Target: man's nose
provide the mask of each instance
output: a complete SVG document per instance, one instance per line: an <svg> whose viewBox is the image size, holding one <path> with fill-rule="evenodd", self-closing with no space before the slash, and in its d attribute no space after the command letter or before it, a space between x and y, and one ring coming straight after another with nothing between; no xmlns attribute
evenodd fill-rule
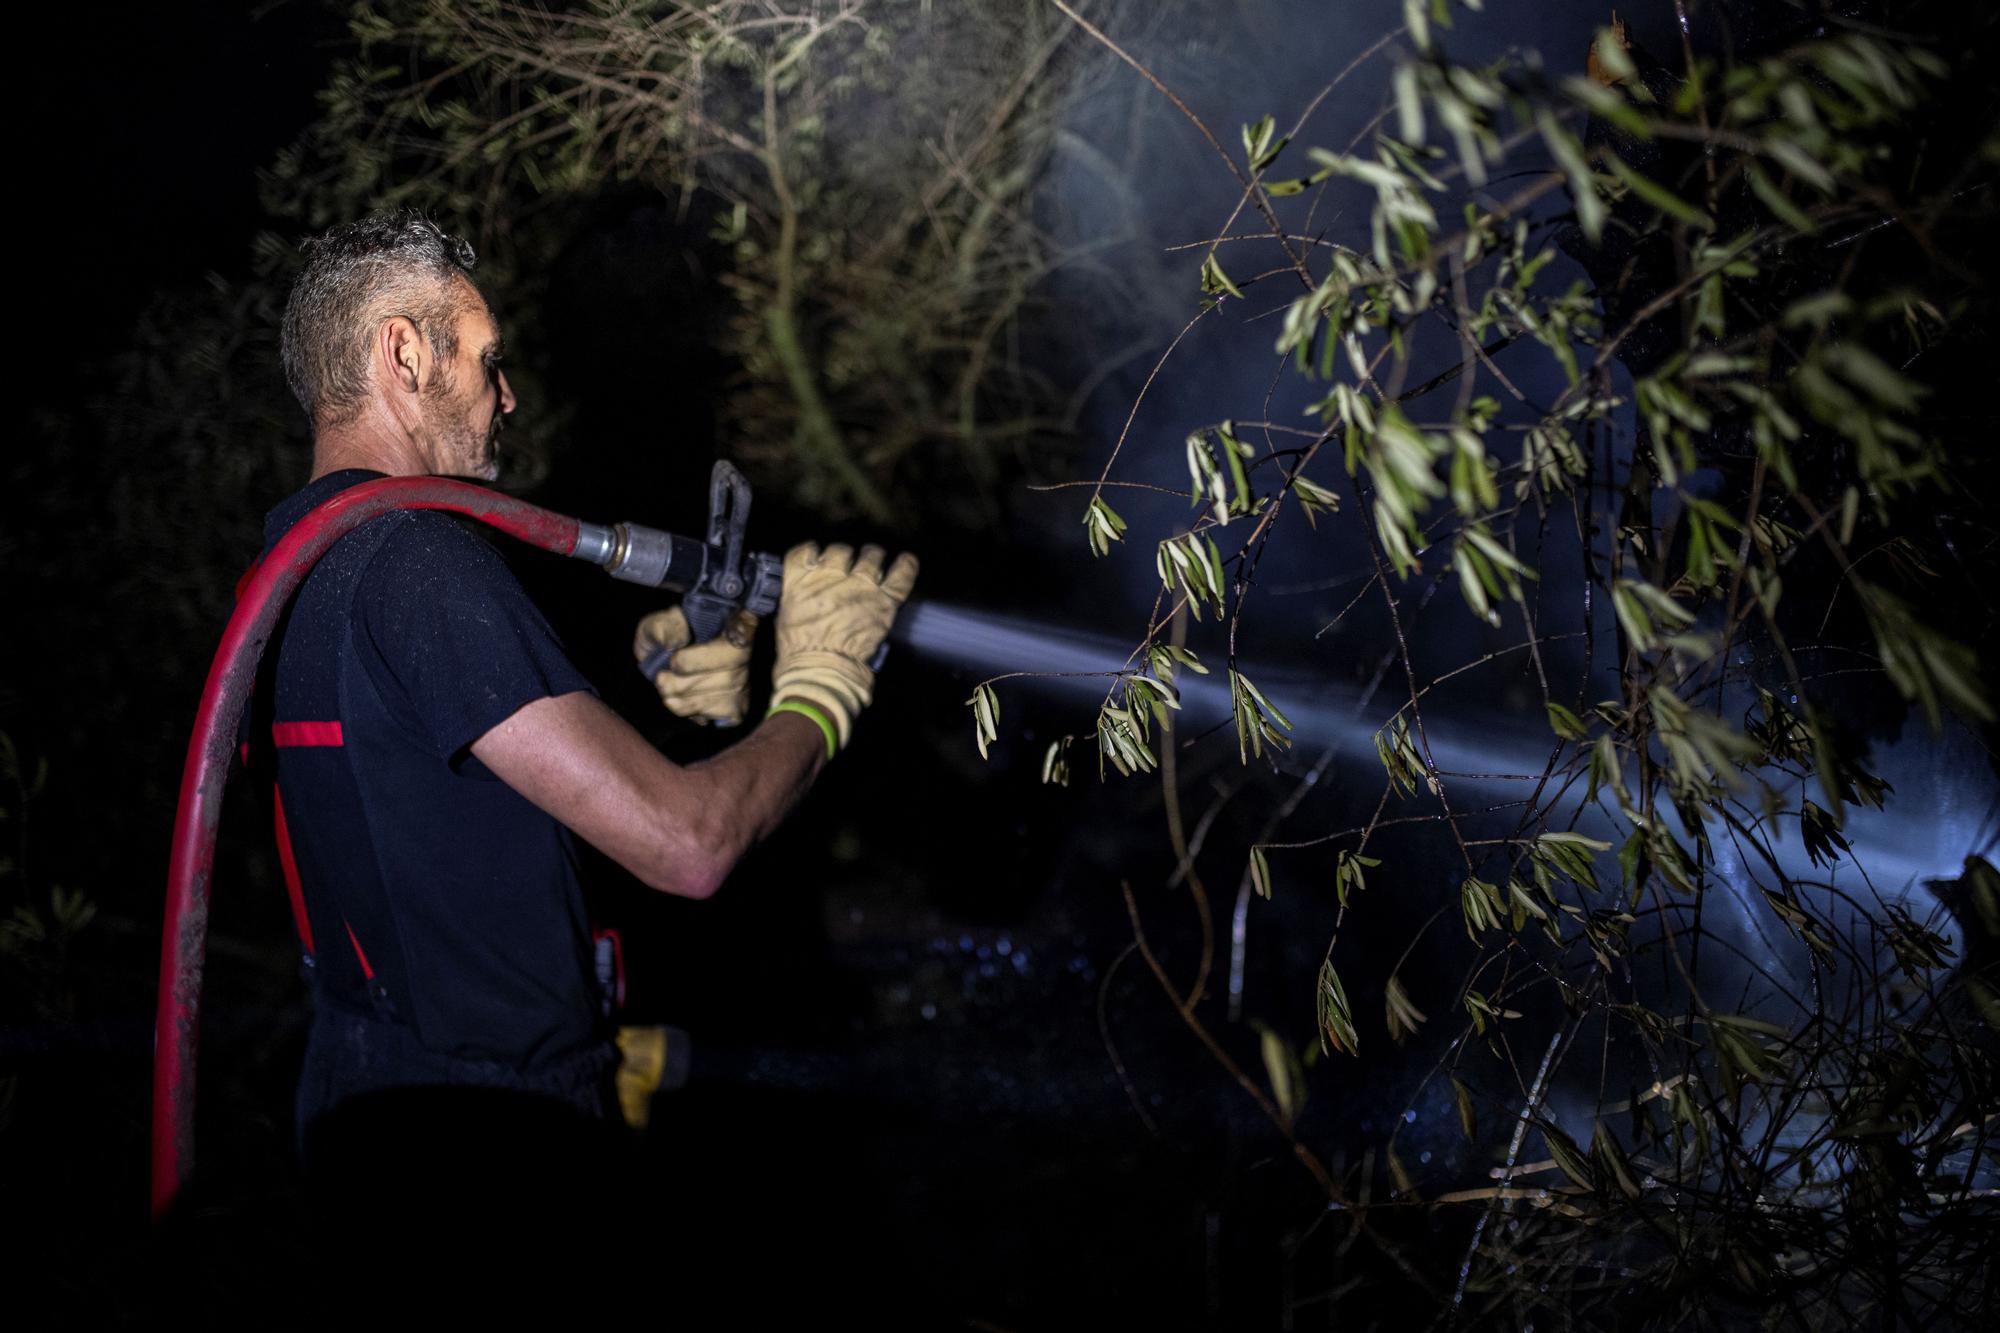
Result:
<svg viewBox="0 0 2000 1333"><path fill-rule="evenodd" d="M503 414L514 412L516 405L516 399L503 370L497 374L500 397L500 407Z"/></svg>

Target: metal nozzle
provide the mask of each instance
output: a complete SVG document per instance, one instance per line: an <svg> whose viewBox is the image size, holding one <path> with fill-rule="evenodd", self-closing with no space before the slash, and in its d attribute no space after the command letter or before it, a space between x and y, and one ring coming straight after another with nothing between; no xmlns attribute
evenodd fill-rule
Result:
<svg viewBox="0 0 2000 1333"><path fill-rule="evenodd" d="M572 555L603 566L613 577L629 582L684 591L698 585L706 571L710 554L706 543L635 524L623 523L607 526L581 522Z"/></svg>

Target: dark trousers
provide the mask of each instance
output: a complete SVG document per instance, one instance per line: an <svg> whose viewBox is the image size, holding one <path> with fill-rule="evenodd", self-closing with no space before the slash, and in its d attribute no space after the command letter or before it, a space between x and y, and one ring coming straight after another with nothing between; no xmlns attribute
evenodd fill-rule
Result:
<svg viewBox="0 0 2000 1333"><path fill-rule="evenodd" d="M320 1289L353 1315L430 1311L438 1315L576 1313L590 1272L613 1258L626 1235L619 1221L631 1202L631 1149L615 1111L613 1046L529 1073L441 1056L422 1047L408 1028L322 1002L310 1036L298 1097L299 1142L316 1236L338 1279Z"/></svg>

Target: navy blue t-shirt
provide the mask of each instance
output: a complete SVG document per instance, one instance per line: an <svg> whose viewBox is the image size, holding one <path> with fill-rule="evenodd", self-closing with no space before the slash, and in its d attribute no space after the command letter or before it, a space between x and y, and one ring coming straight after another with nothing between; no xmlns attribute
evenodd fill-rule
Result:
<svg viewBox="0 0 2000 1333"><path fill-rule="evenodd" d="M280 819L305 905L321 1000L404 1022L429 1051L523 1071L603 1042L593 974L591 940L569 831L494 776L468 751L472 743L534 699L592 690L498 554L470 521L414 509L374 519L336 543L303 583L269 652L259 720L274 742ZM266 552L306 513L340 491L382 474L348 469L315 480L272 510L266 521Z"/></svg>

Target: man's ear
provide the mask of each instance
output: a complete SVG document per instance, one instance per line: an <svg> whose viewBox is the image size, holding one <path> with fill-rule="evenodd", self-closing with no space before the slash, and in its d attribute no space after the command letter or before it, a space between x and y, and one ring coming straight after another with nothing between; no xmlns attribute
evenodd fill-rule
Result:
<svg viewBox="0 0 2000 1333"><path fill-rule="evenodd" d="M396 386L405 392L416 394L428 380L431 370L432 348L412 320L399 314L384 321L377 329L376 352L383 371Z"/></svg>

